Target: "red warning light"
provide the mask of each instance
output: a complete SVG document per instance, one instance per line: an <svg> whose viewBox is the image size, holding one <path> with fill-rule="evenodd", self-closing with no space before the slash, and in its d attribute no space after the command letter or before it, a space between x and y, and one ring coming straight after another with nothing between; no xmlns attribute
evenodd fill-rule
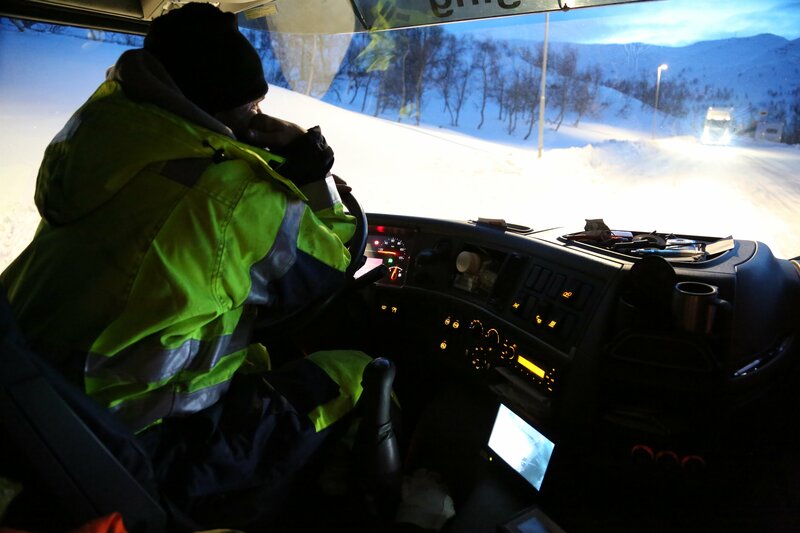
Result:
<svg viewBox="0 0 800 533"><path fill-rule="evenodd" d="M379 233L385 233L385 226L379 225L380 226L376 226L376 231Z"/></svg>

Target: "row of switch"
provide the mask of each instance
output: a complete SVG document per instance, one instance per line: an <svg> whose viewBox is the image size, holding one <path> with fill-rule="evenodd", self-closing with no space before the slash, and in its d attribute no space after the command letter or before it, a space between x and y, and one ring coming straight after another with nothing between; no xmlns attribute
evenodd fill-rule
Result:
<svg viewBox="0 0 800 533"><path fill-rule="evenodd" d="M558 333L563 338L569 338L577 322L577 315L540 297L523 291L512 301L511 308L512 313L531 325L535 328Z"/></svg>
<svg viewBox="0 0 800 533"><path fill-rule="evenodd" d="M524 286L535 293L542 294L578 309L582 308L588 299L591 291L591 286L573 278L568 281L566 276L558 273L554 273L550 270L538 265L534 265L531 270Z"/></svg>

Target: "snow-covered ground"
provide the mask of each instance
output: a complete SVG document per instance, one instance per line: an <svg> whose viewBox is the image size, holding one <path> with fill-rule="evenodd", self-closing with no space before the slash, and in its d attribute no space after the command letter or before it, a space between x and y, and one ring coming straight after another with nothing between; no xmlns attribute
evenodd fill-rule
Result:
<svg viewBox="0 0 800 533"><path fill-rule="evenodd" d="M488 124L482 132L475 132L476 108L464 109L461 131L429 124L421 127L384 118L366 116L272 86L263 110L307 127L319 124L337 155L334 171L349 182L367 211L464 220L480 217L500 218L541 229L556 226L581 229L586 218L603 218L613 228L742 238L765 241L779 257L793 257L800 254L800 238L794 224L800 201L800 149L795 146L747 143L736 146L704 146L690 135L671 135L676 129L659 129L655 139L651 139L651 110L635 109L631 118L614 121L611 111L600 119L585 118L576 129L566 120L556 132L549 123L545 130L543 158L537 158L536 129L530 140L504 135L501 123ZM66 36L0 31L0 271L29 243L39 219L32 200L37 169L46 144L101 81L105 70L125 48L118 45L102 45ZM428 106L439 105L432 96Z"/></svg>
<svg viewBox="0 0 800 533"><path fill-rule="evenodd" d="M306 97L277 89L270 91L264 110L275 115L292 108L292 119L307 127L319 123L336 152L334 171L350 182L367 211L397 213L455 219L500 218L541 229L561 225L582 227L586 218L603 218L614 228L742 238L765 241L778 256L793 257L800 254L800 236L793 226L800 203L800 149L795 146L752 142L738 146L706 146L689 136L650 139L646 133L586 122L578 128L562 125L558 132L547 129L543 157L539 160L535 138L528 147L486 141L440 128L423 128L351 113ZM563 147L567 140L575 146Z"/></svg>

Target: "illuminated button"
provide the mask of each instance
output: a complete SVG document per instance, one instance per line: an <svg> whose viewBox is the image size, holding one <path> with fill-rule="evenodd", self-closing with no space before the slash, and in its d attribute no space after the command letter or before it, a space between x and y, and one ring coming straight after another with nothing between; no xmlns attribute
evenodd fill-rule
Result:
<svg viewBox="0 0 800 533"><path fill-rule="evenodd" d="M455 329L459 329L460 325L460 324L458 320L454 320L452 323L452 328Z"/></svg>
<svg viewBox="0 0 800 533"><path fill-rule="evenodd" d="M445 326L449 326L451 323L451 316L450 318L449 316L445 318L443 322Z"/></svg>
<svg viewBox="0 0 800 533"><path fill-rule="evenodd" d="M550 287L548 291L548 295L552 297L557 297L561 291L562 288L566 280L565 276L561 274L557 274L555 277L553 282Z"/></svg>
<svg viewBox="0 0 800 533"><path fill-rule="evenodd" d="M445 350L447 348L447 344L446 340L443 340L440 344L439 346L441 350Z"/></svg>
<svg viewBox="0 0 800 533"><path fill-rule="evenodd" d="M548 329L552 331L556 331L560 330L563 326L563 324L566 314L565 312L559 309L557 309L552 312L548 318L546 325Z"/></svg>
<svg viewBox="0 0 800 533"><path fill-rule="evenodd" d="M516 315L522 315L525 309L527 296L523 293L516 296L512 301L510 308L512 313Z"/></svg>
<svg viewBox="0 0 800 533"><path fill-rule="evenodd" d="M549 315L551 308L550 303L542 301L536 308L533 315L533 321L534 325L542 327L547 325L551 319Z"/></svg>
<svg viewBox="0 0 800 533"><path fill-rule="evenodd" d="M572 305L576 305L580 298L583 291L580 288L584 285L572 278L569 282L560 287L557 294L559 301Z"/></svg>
<svg viewBox="0 0 800 533"><path fill-rule="evenodd" d="M398 312L398 308L394 306L391 307L391 312L392 314L396 314Z"/></svg>
<svg viewBox="0 0 800 533"><path fill-rule="evenodd" d="M380 306L380 310L382 311L386 311L388 308L388 306L384 304L381 304Z"/></svg>

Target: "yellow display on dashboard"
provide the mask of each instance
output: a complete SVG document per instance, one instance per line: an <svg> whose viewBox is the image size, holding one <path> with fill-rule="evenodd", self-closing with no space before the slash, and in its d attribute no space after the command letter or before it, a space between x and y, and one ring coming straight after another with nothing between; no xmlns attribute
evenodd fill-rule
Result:
<svg viewBox="0 0 800 533"><path fill-rule="evenodd" d="M517 356L517 362L524 367L542 379L546 378L545 377L545 372L543 369L527 359L521 356Z"/></svg>

